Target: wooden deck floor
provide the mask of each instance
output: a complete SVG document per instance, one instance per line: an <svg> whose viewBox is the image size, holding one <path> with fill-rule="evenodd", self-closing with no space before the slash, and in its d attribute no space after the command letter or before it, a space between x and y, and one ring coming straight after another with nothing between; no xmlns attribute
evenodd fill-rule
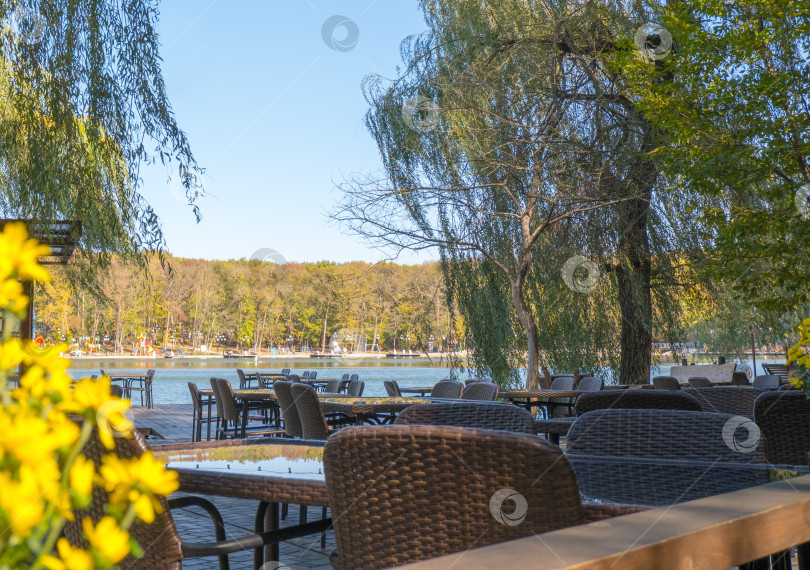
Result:
<svg viewBox="0 0 810 570"><path fill-rule="evenodd" d="M158 435L168 442L177 443L184 441L191 441L193 410L192 404L156 404L152 410L144 407L135 406L129 411L129 416L137 428L151 428L152 432ZM153 443L160 443L159 439Z"/></svg>

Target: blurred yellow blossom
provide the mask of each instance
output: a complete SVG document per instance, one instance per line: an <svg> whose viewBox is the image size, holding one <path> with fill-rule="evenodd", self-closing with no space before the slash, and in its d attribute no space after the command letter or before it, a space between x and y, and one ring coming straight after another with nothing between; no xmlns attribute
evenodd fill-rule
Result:
<svg viewBox="0 0 810 570"><path fill-rule="evenodd" d="M166 470L164 464L155 458L151 452L147 452L138 457L126 459L111 455L105 456L99 469L98 484L110 493L110 504L118 508L127 503L133 503L137 517L147 523L153 522L156 514L164 512L157 495L166 496L178 489L178 474L174 471Z"/></svg>
<svg viewBox="0 0 810 570"><path fill-rule="evenodd" d="M95 568L95 565L91 555L83 549L74 547L64 538L60 538L57 543L58 558L50 555L43 556L40 561L49 570L91 570Z"/></svg>
<svg viewBox="0 0 810 570"><path fill-rule="evenodd" d="M125 558L130 553L129 533L121 528L113 516L105 516L94 526L90 517L85 517L82 521L82 528L86 539L92 549L102 555L106 562L116 564Z"/></svg>

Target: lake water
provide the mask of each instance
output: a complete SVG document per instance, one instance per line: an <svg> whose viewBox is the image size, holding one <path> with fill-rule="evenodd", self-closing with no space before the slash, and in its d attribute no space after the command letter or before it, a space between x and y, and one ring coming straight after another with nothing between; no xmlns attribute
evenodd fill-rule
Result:
<svg viewBox="0 0 810 570"><path fill-rule="evenodd" d="M228 379L234 387L238 387L236 368L274 372L287 368L300 375L304 370L317 370L319 379L339 378L345 373L357 373L365 383L364 396L386 396L383 380L396 380L401 387L429 386L450 375L447 361L433 360L425 358L399 359L276 359L260 361L257 368L252 360L222 359L160 359L150 360L112 359L72 359L69 371L75 379L99 373L100 369L125 373L142 373L151 367L156 370L153 385L154 402L158 404L190 404L190 394L186 383L193 382L202 388L210 387L209 378L216 377ZM654 368L653 375L667 375L671 364ZM763 374L758 359L756 374ZM466 372L462 374L461 380L469 377ZM139 393L134 396L139 402Z"/></svg>

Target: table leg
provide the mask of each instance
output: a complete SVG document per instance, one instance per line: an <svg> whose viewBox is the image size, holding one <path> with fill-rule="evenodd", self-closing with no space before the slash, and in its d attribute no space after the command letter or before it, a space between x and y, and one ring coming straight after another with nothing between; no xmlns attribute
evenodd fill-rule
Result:
<svg viewBox="0 0 810 570"><path fill-rule="evenodd" d="M243 401L242 419L241 432L241 437L244 438L246 437L246 429L248 421L249 413L249 406L247 401Z"/></svg>
<svg viewBox="0 0 810 570"><path fill-rule="evenodd" d="M207 407L207 441L210 441L211 423L211 412L212 404L211 400L213 396L208 398Z"/></svg>
<svg viewBox="0 0 810 570"><path fill-rule="evenodd" d="M265 515L265 524L266 530L277 530L279 526L279 502L272 502ZM280 556L279 551L279 542L275 542L265 546L265 562L274 561L279 561Z"/></svg>

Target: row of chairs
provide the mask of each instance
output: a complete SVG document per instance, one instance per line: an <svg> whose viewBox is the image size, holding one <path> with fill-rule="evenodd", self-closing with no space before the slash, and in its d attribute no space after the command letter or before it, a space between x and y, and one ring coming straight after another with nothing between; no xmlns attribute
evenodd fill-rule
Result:
<svg viewBox="0 0 810 570"><path fill-rule="evenodd" d="M497 384L490 382L471 382L464 384L460 382L452 380L441 380L432 388L430 396L434 398L459 399L490 401L497 400L499 393L499 388ZM402 393L398 384L395 380L385 380L384 384L388 397L402 397Z"/></svg>
<svg viewBox="0 0 810 570"><path fill-rule="evenodd" d="M775 390L780 388L782 383L781 378L777 375L773 374L757 375L751 384L746 378L744 383L739 379L734 383L738 385L749 385L757 389ZM681 390L680 382L677 378L670 376L657 376L652 379L652 384L654 389L667 390ZM691 388L707 388L717 386L707 378L703 377L690 377L687 381Z"/></svg>
<svg viewBox="0 0 810 570"><path fill-rule="evenodd" d="M132 401L132 392L139 392L141 407L145 404L147 408L153 408L153 391L152 386L155 373L155 369L148 369L145 375L141 377L117 377L109 375L104 369L100 370L102 376L110 376L111 382L111 386L120 386L123 394L123 397Z"/></svg>

